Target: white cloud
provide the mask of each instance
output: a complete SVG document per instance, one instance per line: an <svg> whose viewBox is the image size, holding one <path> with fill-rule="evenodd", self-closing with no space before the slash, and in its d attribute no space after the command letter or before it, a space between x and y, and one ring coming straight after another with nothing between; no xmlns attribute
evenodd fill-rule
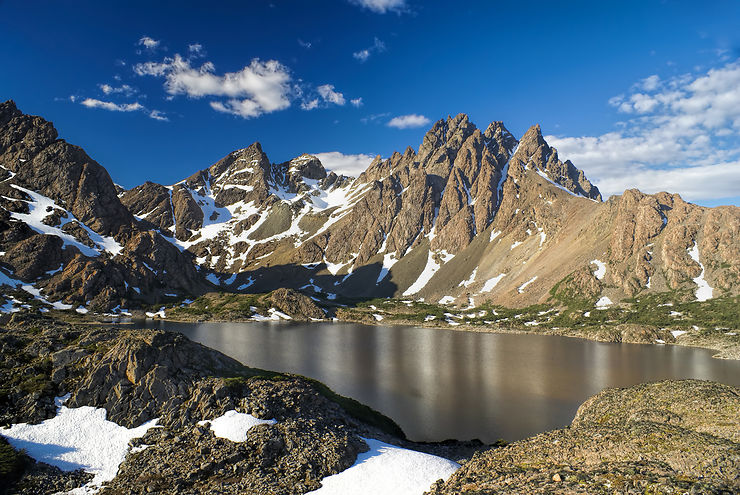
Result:
<svg viewBox="0 0 740 495"><path fill-rule="evenodd" d="M637 187L647 192L666 190L679 193L686 199L692 201L740 196L740 62L733 62L700 74L689 74L662 81L656 76L650 76L635 84L629 95L620 95L609 100L609 105L634 116L619 126L618 130L598 136L565 137L561 136L546 136L547 141L558 149L562 157L570 159L596 183L604 195L621 194L625 188Z"/></svg>
<svg viewBox="0 0 740 495"><path fill-rule="evenodd" d="M691 201L708 200L737 197L740 193L740 160L712 165L679 167L668 169L641 168L627 174L608 176L598 182L598 186L602 192L609 191L613 194L621 194L625 189L636 188L647 193L656 193L661 191L676 192L680 193L683 198Z"/></svg>
<svg viewBox="0 0 740 495"><path fill-rule="evenodd" d="M104 110L116 112L144 112L152 119L160 121L169 121L164 112L157 110L149 110L138 102L130 103L124 103L120 104L108 101L104 101L92 98L86 98L80 101L76 96L69 96L70 101L75 102L79 101L80 104L88 108L102 109Z"/></svg>
<svg viewBox="0 0 740 495"><path fill-rule="evenodd" d="M357 97L359 98L352 99L351 98L350 103L354 106L358 108L363 105L363 101L362 97Z"/></svg>
<svg viewBox="0 0 740 495"><path fill-rule="evenodd" d="M365 62L370 56L370 52L368 49L364 49L353 53L353 57L361 62Z"/></svg>
<svg viewBox="0 0 740 495"><path fill-rule="evenodd" d="M160 41L155 40L148 36L144 36L139 39L138 44L148 50L154 51L160 45Z"/></svg>
<svg viewBox="0 0 740 495"><path fill-rule="evenodd" d="M409 114L392 118L387 124L387 126L402 129L421 127L430 123L430 119L422 115L414 114Z"/></svg>
<svg viewBox="0 0 740 495"><path fill-rule="evenodd" d="M188 45L188 51L191 55L191 56L196 58L199 57L205 56L205 53L203 47L200 43L193 43Z"/></svg>
<svg viewBox="0 0 740 495"><path fill-rule="evenodd" d="M368 168L375 156L368 154L346 154L336 151L331 152L327 152L314 154L321 162L326 169L334 172L340 175L347 175L355 177Z"/></svg>
<svg viewBox="0 0 740 495"><path fill-rule="evenodd" d="M119 87L115 87L107 84L98 84L99 87L103 93L107 95L114 94L122 94L126 96L131 96L137 92L137 90L129 85L125 84Z"/></svg>
<svg viewBox="0 0 740 495"><path fill-rule="evenodd" d="M254 58L250 64L239 71L216 75L214 63L206 62L198 68L192 67L190 61L177 54L172 58L166 57L162 63L150 62L138 64L133 69L139 74L165 78L164 89L171 95L185 95L192 98L200 98L208 96L225 96L230 98L226 101L214 101L210 103L215 110L248 118L285 109L290 106L291 78L289 69L276 60L263 61Z"/></svg>
<svg viewBox="0 0 740 495"><path fill-rule="evenodd" d="M153 110L149 113L149 117L156 120L161 121L169 121L169 120L164 113L158 110Z"/></svg>
<svg viewBox="0 0 740 495"><path fill-rule="evenodd" d="M385 43L376 37L375 36L373 45L370 47L353 53L353 57L362 63L364 63L371 55L375 53L380 53L386 50Z"/></svg>
<svg viewBox="0 0 740 495"><path fill-rule="evenodd" d="M307 111L315 109L319 106L319 102L318 98L316 98L309 101L305 101L301 103L301 107L303 110L307 110Z"/></svg>
<svg viewBox="0 0 740 495"><path fill-rule="evenodd" d="M145 108L140 103L136 102L134 103L118 104L111 102L90 98L86 98L80 102L80 104L89 108L97 108L104 109L109 111L128 112L143 110Z"/></svg>
<svg viewBox="0 0 740 495"><path fill-rule="evenodd" d="M317 91L324 101L336 104L341 106L345 104L345 99L342 93L335 91L334 86L330 84L326 84L317 87Z"/></svg>
<svg viewBox="0 0 740 495"><path fill-rule="evenodd" d="M384 112L386 113L372 114L367 116L360 119L360 121L364 124L372 123L390 116L390 112Z"/></svg>
<svg viewBox="0 0 740 495"><path fill-rule="evenodd" d="M303 41L302 39L298 39L297 41L300 46L306 49L308 49L312 48L312 44L311 42Z"/></svg>
<svg viewBox="0 0 740 495"><path fill-rule="evenodd" d="M358 5L379 14L383 14L387 12L391 12L402 13L406 8L406 0L350 0L351 3Z"/></svg>

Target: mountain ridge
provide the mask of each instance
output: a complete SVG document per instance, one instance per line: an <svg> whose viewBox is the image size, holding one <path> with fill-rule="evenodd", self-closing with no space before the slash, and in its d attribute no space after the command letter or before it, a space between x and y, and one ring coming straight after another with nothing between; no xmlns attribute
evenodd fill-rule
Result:
<svg viewBox="0 0 740 495"><path fill-rule="evenodd" d="M740 274L740 209L733 207L706 208L684 202L679 196L666 193L647 195L633 189L603 202L598 188L569 160L562 161L535 124L518 141L499 120L480 130L463 114L434 122L416 152L411 146L384 159L379 156L356 179L326 171L318 158L305 154L283 163L271 163L258 141L170 186L148 182L128 190L117 190L106 171L80 149L55 155L56 132L50 122L22 114L11 101L0 106L0 163L13 179L27 185L39 175L60 176L62 184L40 181L39 193L65 204L84 226L100 235L113 234L123 256L142 257L150 247L161 254L148 256L157 283L140 299L126 279L97 306L133 305L166 300L167 294L196 295L216 287L228 291L264 292L286 286L329 301L337 297L402 297L467 304L489 300L506 305L523 305L568 297L615 302L642 292L675 290L688 297L702 288L702 296L737 294ZM87 303L61 287L83 269L77 268L55 282L41 282L43 288L74 305ZM81 191L101 183L101 192L87 202L69 191L69 184L82 184ZM7 259L8 277L23 276L26 265ZM167 259L180 280L170 284L162 259ZM12 218L18 205L2 205ZM80 253L75 262L84 266L91 262ZM61 258L62 246L45 247ZM115 253L103 263L117 264ZM45 173L57 166L62 175Z"/></svg>

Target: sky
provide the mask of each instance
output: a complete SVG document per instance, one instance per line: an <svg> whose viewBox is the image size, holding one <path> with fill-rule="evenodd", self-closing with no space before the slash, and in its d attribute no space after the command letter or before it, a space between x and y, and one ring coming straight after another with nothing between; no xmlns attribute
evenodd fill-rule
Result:
<svg viewBox="0 0 740 495"><path fill-rule="evenodd" d="M517 138L536 122L563 160L569 159L599 187L605 198L633 187L652 193L666 189L700 205L740 204L740 0L694 1L649 0L540 2L381 0L254 0L247 2L121 2L0 0L0 100L13 99L22 111L52 120L64 140L82 146L122 187L131 188L147 180L170 185L258 140L272 162L286 161L303 153L317 154L328 169L355 176L378 154L385 157L410 145L417 149L426 131L438 119L465 112L480 129L500 119Z"/></svg>

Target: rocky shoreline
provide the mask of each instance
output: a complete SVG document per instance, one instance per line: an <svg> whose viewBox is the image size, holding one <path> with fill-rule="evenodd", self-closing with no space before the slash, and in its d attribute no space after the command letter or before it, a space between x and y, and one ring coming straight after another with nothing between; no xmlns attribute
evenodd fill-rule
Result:
<svg viewBox="0 0 740 495"><path fill-rule="evenodd" d="M280 289L266 294L250 294L210 293L188 303L165 308L166 320L185 322L246 322L268 319L299 321L337 321L376 325L390 325L413 326L458 331L550 335L579 338L601 342L674 345L709 349L715 351L714 358L740 360L740 330L737 325L739 297L706 303L678 303L656 301L646 308L639 308L640 312L668 313L642 322L630 323L629 310L618 308L592 311L578 311L553 305L539 305L526 308L505 308L486 306L463 308L410 301L386 299L341 304L337 302L312 298L291 289ZM690 319L676 319L675 315L681 315L694 304L700 309L692 309L698 315ZM728 311L718 319L710 320L705 315L715 316L719 312L715 306ZM133 313L133 318L145 318L145 313L141 311ZM507 312L510 316L502 318L502 312ZM587 320L601 318L594 322Z"/></svg>
<svg viewBox="0 0 740 495"><path fill-rule="evenodd" d="M541 434L506 446L467 442L417 443L406 440L400 428L390 419L353 400L338 395L312 379L251 368L173 332L91 324L78 324L17 313L0 330L0 349L4 358L0 371L0 422L4 425L41 422L56 415L54 398L68 394L67 407L93 406L106 409L108 421L133 428L158 417L158 425L130 443L134 447L101 494L173 493L255 493L302 494L319 488L324 478L348 469L368 447L367 438L455 460L463 465L450 479L436 482L429 493L627 493L657 490L661 493L731 493L739 489L740 461L740 388L693 380L663 382L601 392L581 406L571 427ZM64 472L17 454L16 468L8 474L0 470L10 493L54 493L87 483L91 477L82 472ZM233 410L273 422L252 427L245 442L237 442L217 437L206 422ZM0 466L8 465L5 451L0 444Z"/></svg>

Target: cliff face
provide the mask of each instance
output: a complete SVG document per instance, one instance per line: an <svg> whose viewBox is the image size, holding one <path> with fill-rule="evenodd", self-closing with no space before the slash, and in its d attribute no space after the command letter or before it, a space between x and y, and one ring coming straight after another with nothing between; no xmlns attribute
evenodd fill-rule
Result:
<svg viewBox="0 0 740 495"><path fill-rule="evenodd" d="M11 102L2 105L0 163L4 168L4 245L7 275L26 282L61 267L62 271L39 283L47 295L78 305L95 293L101 302L153 301L169 293L192 294L209 287L200 274L225 291L265 292L282 287L300 289L315 297L402 297L467 304L486 301L519 306L548 300L552 292L594 301L604 298L614 302L646 292L675 291L683 298L705 298L738 293L740 282L740 209L736 207L702 208L667 193L647 195L631 190L606 202L582 172L546 143L538 126L532 126L519 141L498 121L481 131L463 114L435 122L416 151L410 147L385 159L378 157L357 179L328 173L317 158L306 154L284 163L271 163L258 142L231 153L209 167L169 187L149 182L127 191L117 191L104 169L78 149L57 139L52 125L40 118L22 115ZM52 207L42 220L83 246L33 226L39 212L28 208L43 204Z"/></svg>
<svg viewBox="0 0 740 495"><path fill-rule="evenodd" d="M52 124L41 118L22 114L11 100L0 105L0 235L2 278L8 290L23 290L44 308L55 302L57 308L85 308L108 309L115 306L154 302L165 294L176 292L184 294L203 292L209 285L201 279L189 258L155 232L143 229L118 198L116 188L106 170L79 148L60 140Z"/></svg>

